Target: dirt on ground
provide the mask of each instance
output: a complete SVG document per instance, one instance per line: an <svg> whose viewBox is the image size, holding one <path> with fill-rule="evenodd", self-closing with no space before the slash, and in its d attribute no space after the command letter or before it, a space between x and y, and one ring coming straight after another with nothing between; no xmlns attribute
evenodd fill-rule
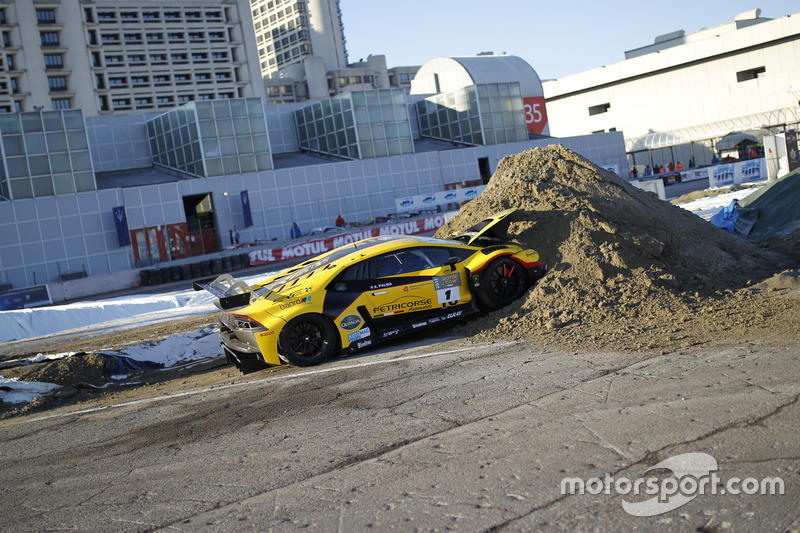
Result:
<svg viewBox="0 0 800 533"><path fill-rule="evenodd" d="M488 342L513 339L561 349L667 353L698 344L741 342L755 338L781 338L796 343L800 321L800 234L755 242L716 227L693 214L641 190L558 144L503 158L484 192L437 232L436 237L451 236L502 210L516 208L509 231L510 241L538 251L551 269L523 298L504 308L454 327L469 342ZM5 410L9 416L41 407L106 394L118 394L127 387L171 381L180 384L224 363L224 359L197 367L138 371L128 380L103 389L104 350L160 340L174 334L202 329L216 322L215 313L121 332L97 335L54 336L52 342L37 343L36 350L56 352L75 351L84 354L61 360L0 370L7 377L63 384L65 388L44 397L30 406ZM31 356L25 343L7 353Z"/></svg>
<svg viewBox="0 0 800 533"><path fill-rule="evenodd" d="M509 231L510 241L537 250L550 267L548 274L522 299L484 318L461 325L458 331L470 339L481 342L509 338L574 349L629 351L657 350L666 351L719 339L736 339L760 334L797 337L800 313L796 267L799 262L796 238L776 239L762 245L713 226L697 216L641 190L558 144L503 158L484 192L437 232L436 237L449 237L502 210L516 208Z"/></svg>

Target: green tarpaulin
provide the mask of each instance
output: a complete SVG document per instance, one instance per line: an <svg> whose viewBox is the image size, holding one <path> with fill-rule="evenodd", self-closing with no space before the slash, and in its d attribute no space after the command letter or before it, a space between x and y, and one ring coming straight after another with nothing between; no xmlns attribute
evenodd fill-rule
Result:
<svg viewBox="0 0 800 533"><path fill-rule="evenodd" d="M768 184L739 202L741 210L735 224L735 232L752 238L759 239L777 235L789 235L800 231L800 168L775 181Z"/></svg>

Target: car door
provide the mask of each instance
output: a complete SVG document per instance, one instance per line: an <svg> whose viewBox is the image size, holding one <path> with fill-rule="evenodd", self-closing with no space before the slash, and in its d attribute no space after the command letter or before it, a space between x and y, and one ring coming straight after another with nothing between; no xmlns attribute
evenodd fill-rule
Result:
<svg viewBox="0 0 800 533"><path fill-rule="evenodd" d="M446 264L449 259L446 248L421 247L413 247L386 253L375 258L375 277L366 295L370 303L368 310L371 317L377 324L386 327L393 323L402 323L420 317L436 316L444 313L447 308L471 302L471 295L467 287L467 274L463 265L459 260Z"/></svg>

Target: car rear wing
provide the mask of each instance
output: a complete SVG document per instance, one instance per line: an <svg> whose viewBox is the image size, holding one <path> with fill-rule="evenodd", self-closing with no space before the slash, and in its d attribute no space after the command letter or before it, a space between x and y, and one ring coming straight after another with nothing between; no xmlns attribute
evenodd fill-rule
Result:
<svg viewBox="0 0 800 533"><path fill-rule="evenodd" d="M197 291L206 290L218 298L216 304L218 308L225 310L249 305L254 294L250 286L245 281L237 281L229 274L223 274L216 278L210 278L193 282L193 288Z"/></svg>

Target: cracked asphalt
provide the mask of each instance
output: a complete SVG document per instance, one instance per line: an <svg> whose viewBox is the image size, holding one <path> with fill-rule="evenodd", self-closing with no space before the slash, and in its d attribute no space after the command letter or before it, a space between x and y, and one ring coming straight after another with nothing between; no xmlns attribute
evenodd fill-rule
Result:
<svg viewBox="0 0 800 533"><path fill-rule="evenodd" d="M0 529L11 531L73 530L112 531L199 530L431 531L634 530L659 531L800 531L800 445L797 437L800 418L800 369L796 339L753 340L697 345L669 353L608 353L548 351L524 342L469 344L450 338L435 342L429 338L400 344L307 369L283 367L243 376L225 368L166 387L150 386L129 396L117 395L0 421ZM564 494L561 488L564 478L632 480L652 475L647 469L665 459L687 453L705 453L717 460L718 490L730 479L781 478L784 494L703 494L670 511L651 516L630 516L621 503L650 497L615 492Z"/></svg>

